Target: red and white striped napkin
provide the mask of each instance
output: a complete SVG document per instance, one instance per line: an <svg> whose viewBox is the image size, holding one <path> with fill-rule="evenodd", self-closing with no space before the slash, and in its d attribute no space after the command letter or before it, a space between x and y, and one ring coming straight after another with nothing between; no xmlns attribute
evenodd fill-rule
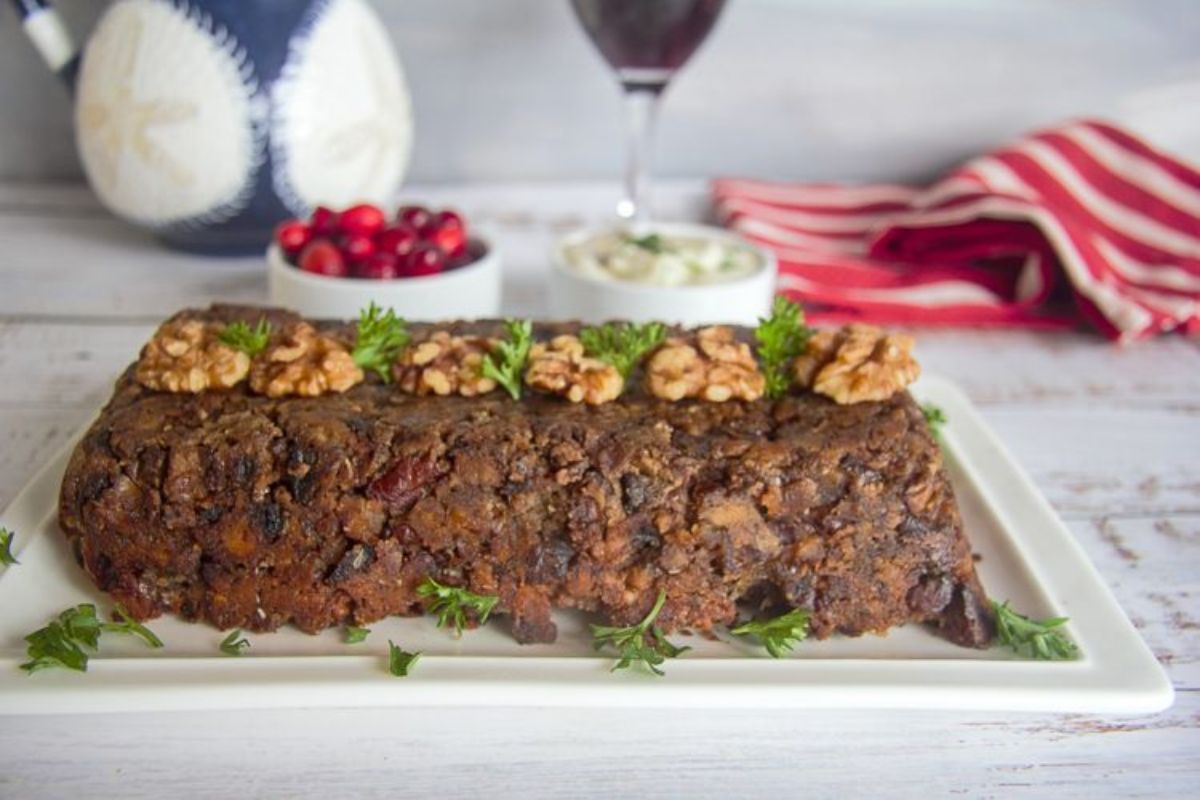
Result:
<svg viewBox="0 0 1200 800"><path fill-rule="evenodd" d="M1112 339L1133 340L1172 330L1200 334L1200 173L1108 123L1082 121L1041 132L963 165L927 189L895 185L845 186L720 179L712 185L717 211L724 223L778 254L780 291L804 303L810 318L818 321L1071 328L1083 317Z"/></svg>

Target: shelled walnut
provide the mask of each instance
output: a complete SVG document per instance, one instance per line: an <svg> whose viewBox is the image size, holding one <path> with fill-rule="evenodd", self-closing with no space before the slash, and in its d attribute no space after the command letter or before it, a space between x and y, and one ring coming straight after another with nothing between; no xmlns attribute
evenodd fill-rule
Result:
<svg viewBox="0 0 1200 800"><path fill-rule="evenodd" d="M873 325L851 324L837 331L820 331L809 340L806 352L793 361L793 375L797 383L833 399L840 404L885 400L920 376L920 366L912 357L913 337L904 334L886 333Z"/></svg>
<svg viewBox="0 0 1200 800"><path fill-rule="evenodd" d="M435 394L441 396L456 394L466 397L481 395L494 390L497 385L494 380L482 375L483 362L491 347L491 340L475 336L455 336L446 331L437 331L421 342L409 345L393 367L393 374L397 384L402 390L412 394L423 395Z"/></svg>
<svg viewBox="0 0 1200 800"><path fill-rule="evenodd" d="M250 369L250 359L248 355L221 342L219 338L223 325L195 320L182 319L164 323L143 350L135 371L136 380L145 387L163 391L187 393L198 393L211 388L229 388L244 380Z"/></svg>
<svg viewBox="0 0 1200 800"><path fill-rule="evenodd" d="M693 338L669 338L651 357L646 365L647 385L653 396L673 401L693 397L715 402L722 402L733 399L752 401L761 398L765 389L765 380L749 346L736 340L732 329L725 326L715 326L698 330Z"/></svg>
<svg viewBox="0 0 1200 800"><path fill-rule="evenodd" d="M320 333L308 322L298 322L281 331L255 360L250 373L250 386L256 392L273 398L294 395L314 397L331 392L343 392L364 380L364 373L355 363L345 345L333 337Z"/></svg>
<svg viewBox="0 0 1200 800"><path fill-rule="evenodd" d="M584 347L577 337L569 335L559 335L547 343L537 343L532 346L524 381L533 388L565 397L573 403L585 402L589 405L598 405L616 399L624 389L624 381L619 371L614 366L598 359L586 356Z"/></svg>

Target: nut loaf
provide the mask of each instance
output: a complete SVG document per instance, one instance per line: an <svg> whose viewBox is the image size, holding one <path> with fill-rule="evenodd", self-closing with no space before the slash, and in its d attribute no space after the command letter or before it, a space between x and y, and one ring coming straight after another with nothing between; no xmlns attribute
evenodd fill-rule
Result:
<svg viewBox="0 0 1200 800"><path fill-rule="evenodd" d="M664 630L706 631L734 620L741 602L763 609L809 608L813 636L881 632L906 622L927 623L961 646L985 646L993 627L940 453L915 402L906 391L883 401L841 405L805 390L777 400L723 403L658 400L639 390L637 374L620 400L593 408L527 391L519 402L498 391L477 397L412 396L372 377L346 392L315 398L268 398L239 387L191 394L168 394L139 386L130 368L73 455L62 485L59 520L87 574L140 620L168 613L226 628L268 631L289 623L311 633L336 624L423 613L416 587L425 576L499 598L498 608L522 643L554 640L553 608L580 608L611 624L631 624L647 612L661 589L668 599L657 621ZM207 320L297 320L283 311L216 306L180 314ZM496 336L500 324L479 321L435 327ZM315 322L324 332L350 339L352 325ZM572 326L539 325L535 334L543 340ZM417 338L433 326L412 326Z"/></svg>

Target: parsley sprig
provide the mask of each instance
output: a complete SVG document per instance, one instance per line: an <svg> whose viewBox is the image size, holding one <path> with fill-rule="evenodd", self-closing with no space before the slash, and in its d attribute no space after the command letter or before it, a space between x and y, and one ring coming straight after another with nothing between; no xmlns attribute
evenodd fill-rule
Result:
<svg viewBox="0 0 1200 800"><path fill-rule="evenodd" d="M610 364L626 379L642 357L661 343L666 336L666 327L662 324L655 321L642 325L609 323L599 327L585 327L580 332L579 338L587 354Z"/></svg>
<svg viewBox="0 0 1200 800"><path fill-rule="evenodd" d="M661 610L666 598L665 592L660 591L650 612L637 625L622 627L591 625L596 651L607 645L620 651L620 658L613 667L612 671L628 668L635 664L641 664L652 673L660 676L666 674L660 667L667 658L675 658L691 648L673 645L659 627L653 624Z"/></svg>
<svg viewBox="0 0 1200 800"><path fill-rule="evenodd" d="M507 338L497 343L493 352L488 354L483 363L482 374L503 386L514 400L520 399L523 373L532 344L532 323L528 320L507 319L505 325Z"/></svg>
<svg viewBox="0 0 1200 800"><path fill-rule="evenodd" d="M456 635L461 635L471 617L480 625L485 623L500 598L494 596L477 594L462 588L443 585L431 577L426 577L416 589L417 595L431 600L427 608L429 612L437 615L437 625L441 628L453 625Z"/></svg>
<svg viewBox="0 0 1200 800"><path fill-rule="evenodd" d="M372 301L367 308L361 311L357 329L356 342L351 354L355 364L363 369L375 371L385 383L390 383L392 379L391 368L392 364L409 341L409 334L404 320L398 317L392 309L383 310Z"/></svg>
<svg viewBox="0 0 1200 800"><path fill-rule="evenodd" d="M758 344L757 351L763 374L766 380L766 396L776 399L786 393L790 383L788 369L790 362L804 351L812 332L805 324L803 311L800 306L782 297L776 297L771 316L761 319L754 332Z"/></svg>
<svg viewBox="0 0 1200 800"><path fill-rule="evenodd" d="M626 242L654 254L660 254L666 251L667 248L666 243L662 236L656 233L640 236L626 235Z"/></svg>
<svg viewBox="0 0 1200 800"><path fill-rule="evenodd" d="M368 628L351 625L347 625L344 629L344 640L346 644L356 644L364 642L372 631Z"/></svg>
<svg viewBox="0 0 1200 800"><path fill-rule="evenodd" d="M396 677L406 677L422 655L421 652L409 652L404 650L389 639L389 652L388 667L391 674Z"/></svg>
<svg viewBox="0 0 1200 800"><path fill-rule="evenodd" d="M1058 617L1041 620L1034 620L1011 609L1008 602L1000 603L993 600L992 604L996 619L998 640L1023 657L1041 660L1072 660L1078 656L1078 646L1058 629L1069 620L1065 617Z"/></svg>
<svg viewBox="0 0 1200 800"><path fill-rule="evenodd" d="M148 646L154 648L162 648L164 644L161 639L145 626L133 619L122 605L117 604L113 612L113 622L101 623L103 631L121 633L134 636L140 639Z"/></svg>
<svg viewBox="0 0 1200 800"><path fill-rule="evenodd" d="M260 319L253 329L244 321L236 321L226 326L218 336L220 342L243 352L253 358L265 349L269 341L272 328L271 324L265 319Z"/></svg>
<svg viewBox="0 0 1200 800"><path fill-rule="evenodd" d="M0 526L0 564L5 565L14 565L19 564L18 560L12 555L11 548L15 534L4 527Z"/></svg>
<svg viewBox="0 0 1200 800"><path fill-rule="evenodd" d="M133 620L119 603L114 611L115 622L105 622L97 615L95 604L85 603L63 611L45 627L26 636L28 661L20 667L29 674L51 668L63 668L86 672L90 653L98 650L101 633L108 632L134 635L151 647L158 648L163 646L162 641L146 627Z"/></svg>
<svg viewBox="0 0 1200 800"><path fill-rule="evenodd" d="M227 656L238 657L243 655L244 650L248 649L251 645L249 641L242 635L241 629L233 629L222 641L219 647L220 651Z"/></svg>
<svg viewBox="0 0 1200 800"><path fill-rule="evenodd" d="M794 609L779 616L766 620L747 622L734 628L729 632L738 636L753 636L759 639L772 658L780 658L793 649L797 643L807 638L811 613L802 609Z"/></svg>
<svg viewBox="0 0 1200 800"><path fill-rule="evenodd" d="M948 419L941 408L931 403L926 403L921 406L922 412L933 437L939 444L942 442L942 430Z"/></svg>

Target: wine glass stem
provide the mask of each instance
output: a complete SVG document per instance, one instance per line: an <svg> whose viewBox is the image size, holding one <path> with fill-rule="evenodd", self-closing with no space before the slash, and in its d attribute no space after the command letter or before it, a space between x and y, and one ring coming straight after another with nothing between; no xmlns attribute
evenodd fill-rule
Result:
<svg viewBox="0 0 1200 800"><path fill-rule="evenodd" d="M648 223L651 218L651 196L652 157L655 121L659 99L663 86L626 86L624 96L627 139L627 157L625 173L625 196L618 205L618 215L635 223Z"/></svg>

